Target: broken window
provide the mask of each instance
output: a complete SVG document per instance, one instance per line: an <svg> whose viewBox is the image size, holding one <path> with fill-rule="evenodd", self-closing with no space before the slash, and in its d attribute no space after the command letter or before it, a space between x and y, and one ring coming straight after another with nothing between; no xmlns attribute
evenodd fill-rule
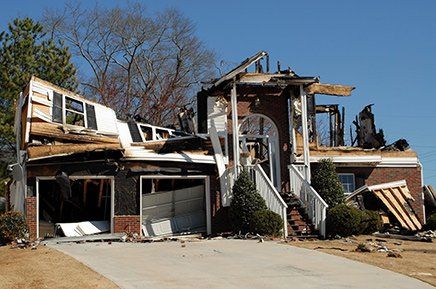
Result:
<svg viewBox="0 0 436 289"><path fill-rule="evenodd" d="M140 127L143 134L143 139L146 141L153 140L152 129L152 128L147 126L141 125Z"/></svg>
<svg viewBox="0 0 436 289"><path fill-rule="evenodd" d="M170 137L169 131L168 130L156 129L156 139L160 140L167 139Z"/></svg>
<svg viewBox="0 0 436 289"><path fill-rule="evenodd" d="M83 102L73 99L69 97L65 97L65 123L70 125L81 126L85 127L85 121L84 104Z"/></svg>
<svg viewBox="0 0 436 289"><path fill-rule="evenodd" d="M345 193L347 194L351 193L355 191L355 178L354 174L338 174L339 179L343 186L344 190Z"/></svg>

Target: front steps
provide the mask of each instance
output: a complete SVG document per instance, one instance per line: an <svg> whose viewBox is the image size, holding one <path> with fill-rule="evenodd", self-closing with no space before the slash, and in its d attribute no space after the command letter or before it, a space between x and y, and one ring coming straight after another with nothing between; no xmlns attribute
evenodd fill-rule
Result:
<svg viewBox="0 0 436 289"><path fill-rule="evenodd" d="M282 197L288 206L287 210L288 226L288 233L290 237L294 236L301 237L316 237L320 234L314 227L314 226L308 217L305 206L298 197L291 193L281 193Z"/></svg>

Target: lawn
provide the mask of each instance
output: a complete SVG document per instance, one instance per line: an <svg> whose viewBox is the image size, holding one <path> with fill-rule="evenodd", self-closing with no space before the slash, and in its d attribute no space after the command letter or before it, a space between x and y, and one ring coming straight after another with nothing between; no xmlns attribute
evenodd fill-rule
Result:
<svg viewBox="0 0 436 289"><path fill-rule="evenodd" d="M336 240L294 241L289 245L317 250L326 253L344 257L354 260L373 265L419 279L436 287L436 243L431 243L412 241L407 241L391 239L383 239L372 236L358 236L356 237ZM382 244L392 250L398 251L402 258L387 257L387 252L375 252L364 253L355 251L358 243L368 243L372 242Z"/></svg>
<svg viewBox="0 0 436 289"><path fill-rule="evenodd" d="M0 247L0 288L12 288L16 289L27 288L91 288L95 289L106 288L110 289L114 288L118 288L115 284L71 257L53 249L42 246L39 246L36 250L26 249L13 249L9 246Z"/></svg>

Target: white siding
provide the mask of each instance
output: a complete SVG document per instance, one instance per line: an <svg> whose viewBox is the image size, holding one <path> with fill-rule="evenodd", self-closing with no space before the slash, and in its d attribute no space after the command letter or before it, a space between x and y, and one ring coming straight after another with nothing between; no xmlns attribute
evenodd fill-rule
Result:
<svg viewBox="0 0 436 289"><path fill-rule="evenodd" d="M103 133L118 134L117 124L117 120L115 112L111 109L107 107L100 105L95 104L95 116L96 114L97 125L98 131Z"/></svg>
<svg viewBox="0 0 436 289"><path fill-rule="evenodd" d="M226 104L223 103L219 101L217 103L217 97L208 97L207 102L207 109L208 115L207 119L208 131L212 124L212 120L214 120L216 130L219 136L224 136L225 133L226 135L227 129L227 113Z"/></svg>

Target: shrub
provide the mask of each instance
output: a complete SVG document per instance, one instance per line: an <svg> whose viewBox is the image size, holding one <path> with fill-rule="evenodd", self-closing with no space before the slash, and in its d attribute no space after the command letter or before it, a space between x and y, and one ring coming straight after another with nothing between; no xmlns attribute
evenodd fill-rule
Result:
<svg viewBox="0 0 436 289"><path fill-rule="evenodd" d="M335 167L333 163L330 159L323 159L318 163L318 167L314 172L311 184L314 188L330 207L333 207L337 205L342 203L344 198L344 190L342 185L336 172Z"/></svg>
<svg viewBox="0 0 436 289"><path fill-rule="evenodd" d="M281 235L283 227L283 220L280 215L276 213L269 210L259 210L254 213L250 224L251 232L260 234L261 235L273 236L277 237Z"/></svg>
<svg viewBox="0 0 436 289"><path fill-rule="evenodd" d="M343 237L348 236L359 233L362 213L358 209L348 206L344 204L340 204L328 210L327 215L326 222L327 234L331 236L339 235Z"/></svg>
<svg viewBox="0 0 436 289"><path fill-rule="evenodd" d="M265 202L256 189L255 184L251 181L249 176L247 172L243 171L238 178L235 183L232 190L233 192L233 196L232 201L230 207L230 212L231 224L234 231L237 232L247 233L250 228L250 222L253 216L256 211L263 210L267 209Z"/></svg>
<svg viewBox="0 0 436 289"><path fill-rule="evenodd" d="M9 243L17 238L21 238L25 237L26 233L28 232L27 225L21 213L12 211L8 211L0 215L0 243Z"/></svg>
<svg viewBox="0 0 436 289"><path fill-rule="evenodd" d="M363 210L365 211L360 211L361 217L361 221L359 230L358 234L370 234L375 232L381 230L383 225L382 224L380 216L378 212L369 210Z"/></svg>
<svg viewBox="0 0 436 289"><path fill-rule="evenodd" d="M430 215L428 219L427 217L426 225L425 226L427 230L436 230L436 213L434 213Z"/></svg>

